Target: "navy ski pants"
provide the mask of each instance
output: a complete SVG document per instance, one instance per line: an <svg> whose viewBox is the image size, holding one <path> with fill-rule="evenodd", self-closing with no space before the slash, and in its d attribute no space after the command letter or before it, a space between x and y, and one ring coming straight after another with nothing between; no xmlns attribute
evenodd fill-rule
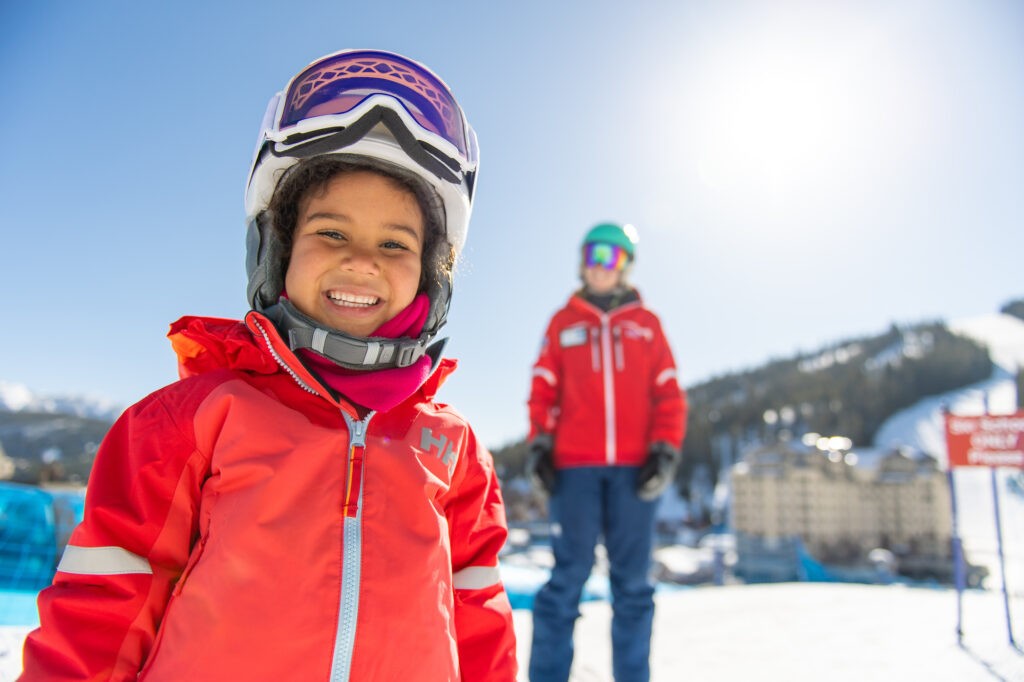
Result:
<svg viewBox="0 0 1024 682"><path fill-rule="evenodd" d="M552 546L555 560L550 579L535 596L533 608L533 634L529 668L530 682L567 682L574 654L573 633L583 587L593 569L595 546L602 535L607 550L613 614L611 630L613 671L616 682L648 682L650 643L654 611L653 586L649 578L656 502L644 502L637 497L635 490L638 467L585 467L559 470L556 487L551 497L549 508L552 525ZM603 649L587 655L605 655Z"/></svg>

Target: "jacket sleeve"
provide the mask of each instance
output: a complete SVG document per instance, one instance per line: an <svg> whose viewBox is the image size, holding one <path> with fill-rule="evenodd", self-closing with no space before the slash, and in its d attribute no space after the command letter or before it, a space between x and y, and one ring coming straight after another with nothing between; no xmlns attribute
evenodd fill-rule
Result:
<svg viewBox="0 0 1024 682"><path fill-rule="evenodd" d="M680 387L675 363L670 347L659 322L657 326L652 345L652 353L655 359L652 365L651 389L651 398L653 406L651 428L649 442L666 442L680 449L685 437L687 413L687 402L685 390Z"/></svg>
<svg viewBox="0 0 1024 682"><path fill-rule="evenodd" d="M446 505L451 547L457 645L462 681L514 682L517 674L516 645L511 606L501 580L497 559L508 535L504 506L490 453L477 442L472 430L467 430L468 438L453 479L452 495Z"/></svg>
<svg viewBox="0 0 1024 682"><path fill-rule="evenodd" d="M180 575L190 553L191 539L196 536L198 499L202 466L193 440L156 397L151 396L129 409L111 428L99 450L90 475L83 522L73 531L51 586L41 592L38 601L40 627L28 635L24 648L23 682L59 682L73 680L135 680L150 651L173 584Z"/></svg>
<svg viewBox="0 0 1024 682"><path fill-rule="evenodd" d="M561 391L561 351L558 338L557 314L550 322L542 340L542 344L539 356L533 367L530 394L528 401L530 424L528 437L531 439L542 433L553 433L557 422Z"/></svg>

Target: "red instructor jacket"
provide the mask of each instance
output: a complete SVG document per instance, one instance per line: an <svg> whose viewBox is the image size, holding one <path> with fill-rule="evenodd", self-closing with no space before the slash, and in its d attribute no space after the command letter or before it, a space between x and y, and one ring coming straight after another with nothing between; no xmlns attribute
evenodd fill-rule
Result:
<svg viewBox="0 0 1024 682"><path fill-rule="evenodd" d="M642 465L652 442L663 441L679 449L685 436L686 394L679 386L673 357L657 316L637 300L605 312L574 294L565 306L553 316L546 331L539 357L534 366L529 407L532 438L540 433L554 434L554 460L558 468L586 466Z"/></svg>
<svg viewBox="0 0 1024 682"><path fill-rule="evenodd" d="M504 510L492 459L461 415L432 397L455 363L445 360L417 393L392 410L360 419L353 406L335 399L296 359L266 317L250 312L245 325L227 320L185 318L172 326L172 341L181 361L183 380L157 391L127 410L112 428L97 454L88 489L84 522L74 531L53 583L39 597L41 626L26 639L24 681L104 680L157 682L253 680L449 681L515 680L515 644L510 605L497 572L498 554L506 538Z"/></svg>

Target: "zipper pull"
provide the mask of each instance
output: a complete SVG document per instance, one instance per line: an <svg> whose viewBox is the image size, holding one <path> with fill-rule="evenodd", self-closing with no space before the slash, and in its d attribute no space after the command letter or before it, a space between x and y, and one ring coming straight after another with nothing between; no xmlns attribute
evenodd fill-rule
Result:
<svg viewBox="0 0 1024 682"><path fill-rule="evenodd" d="M366 425L366 421L354 421L354 420L349 423L350 429L351 445L354 447L365 447Z"/></svg>
<svg viewBox="0 0 1024 682"><path fill-rule="evenodd" d="M342 414L348 427L350 438L348 453L346 460L346 487L343 506L343 514L347 517L357 517L362 484L367 425L374 412L370 412L363 420L356 420L343 411Z"/></svg>

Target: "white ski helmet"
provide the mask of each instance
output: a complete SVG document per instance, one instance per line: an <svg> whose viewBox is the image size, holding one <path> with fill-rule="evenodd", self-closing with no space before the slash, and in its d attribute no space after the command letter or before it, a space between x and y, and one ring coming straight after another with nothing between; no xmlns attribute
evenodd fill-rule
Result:
<svg viewBox="0 0 1024 682"><path fill-rule="evenodd" d="M397 175L423 186L438 199L443 215L438 217L456 256L463 248L467 233L478 166L478 150L475 134L448 86L424 65L397 54L379 50L359 49L341 51L318 59L292 78L283 91L271 98L260 131L246 189L248 300L253 309L265 312L281 327L293 348L309 347L345 367L366 369L405 366L418 359L447 318L452 286L447 279L427 286L431 309L419 339L365 339L321 326L281 297L288 255L274 232L269 206L279 181L289 169L305 159L327 154Z"/></svg>

